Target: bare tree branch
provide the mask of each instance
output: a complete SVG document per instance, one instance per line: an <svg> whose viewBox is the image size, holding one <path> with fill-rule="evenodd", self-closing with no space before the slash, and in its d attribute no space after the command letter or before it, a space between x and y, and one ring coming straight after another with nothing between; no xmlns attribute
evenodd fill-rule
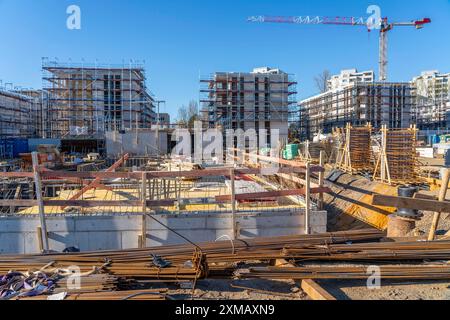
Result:
<svg viewBox="0 0 450 320"><path fill-rule="evenodd" d="M328 89L328 80L332 79L331 78L331 75L329 71L328 70L324 70L323 72L314 78L314 80L316 84L317 89L322 93L326 92Z"/></svg>

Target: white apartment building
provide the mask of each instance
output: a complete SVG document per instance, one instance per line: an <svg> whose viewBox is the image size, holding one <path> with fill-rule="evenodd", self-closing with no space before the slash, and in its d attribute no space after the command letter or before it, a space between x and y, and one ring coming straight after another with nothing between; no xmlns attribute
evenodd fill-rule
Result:
<svg viewBox="0 0 450 320"><path fill-rule="evenodd" d="M443 74L436 70L422 72L420 76L413 78L412 83L416 100L413 114L419 128L423 130L432 130L449 129L450 127L450 73Z"/></svg>
<svg viewBox="0 0 450 320"><path fill-rule="evenodd" d="M441 74L438 70L433 70L431 71L426 71L422 72L420 76L413 78L412 81L415 87L415 91L417 95L428 98L432 100L437 101L449 100L450 94L450 73Z"/></svg>
<svg viewBox="0 0 450 320"><path fill-rule="evenodd" d="M328 80L328 85L327 89L330 91L338 90L350 85L361 83L373 83L375 80L375 76L374 71L368 71L360 72L356 69L348 69L346 70L342 70L340 74L332 76L330 80Z"/></svg>

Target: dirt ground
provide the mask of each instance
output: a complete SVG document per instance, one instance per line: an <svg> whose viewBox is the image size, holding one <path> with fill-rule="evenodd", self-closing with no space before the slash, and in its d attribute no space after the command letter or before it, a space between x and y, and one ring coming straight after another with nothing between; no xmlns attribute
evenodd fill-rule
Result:
<svg viewBox="0 0 450 320"><path fill-rule="evenodd" d="M450 300L450 282L446 281L437 282L435 281L406 282L392 281L381 281L381 288L371 290L367 288L367 284L365 280L319 280L318 283L333 296L338 300ZM252 279L250 280L202 280L198 282L193 297L196 300L312 300L300 289L300 282L292 280L281 281L275 280ZM181 289L179 285L170 285L168 294L175 299L182 299L187 300L191 299L192 289Z"/></svg>
<svg viewBox="0 0 450 320"><path fill-rule="evenodd" d="M450 300L450 282L437 282L433 281L427 282L407 282L381 281L381 288L370 290L367 288L366 281L360 280L347 280L343 281L337 280L319 281L320 285L324 288L331 294L339 300L415 300Z"/></svg>
<svg viewBox="0 0 450 320"><path fill-rule="evenodd" d="M342 281L334 280L318 281L323 287L339 300L450 300L450 282L446 281L442 282L430 281L432 282L408 282L382 281L380 290L369 290L366 285L365 281L348 280ZM371 227L366 224L348 215L343 212L350 204L346 201L331 195L325 195L326 208L328 212L328 223L329 231L336 231L365 228ZM369 181L366 177L358 176L344 175L339 179L337 184L331 183L326 183L333 191L336 194L351 198L359 198L363 194L364 190L371 191L376 183ZM427 235L432 223L434 212L419 212L423 215L420 220L416 222L416 228L408 236L422 236ZM443 213L437 231L437 235L444 236L450 229L450 214ZM427 162L422 159L427 165L427 169L434 171L438 171L443 165L443 159L436 159ZM421 190L420 193L430 196L438 197L438 191L433 192ZM345 185L350 185L351 189L346 189ZM446 199L450 201L450 191Z"/></svg>
<svg viewBox="0 0 450 320"><path fill-rule="evenodd" d="M202 280L197 283L193 296L195 300L309 300L307 296L298 286L295 281L291 280L283 281L276 281L260 279L244 280L212 280ZM170 287L169 295L176 299L191 299L192 289L181 289L179 285Z"/></svg>
<svg viewBox="0 0 450 320"><path fill-rule="evenodd" d="M189 288L182 289L179 285L169 285L169 294L176 299L191 299L193 293L193 298L199 300L311 300L302 290L299 281L290 280L282 281L253 279L249 280L199 280L194 291ZM450 281L443 281L381 281L381 288L372 290L368 289L365 280L321 280L317 282L338 300L450 300ZM367 224L343 212L351 205L345 198L359 199L363 194L371 193L376 184L365 177L359 176L343 175L336 184L326 183L333 191L333 195L325 195L325 203L328 214L328 231L336 231L369 228L371 227ZM416 229L409 235L414 236L427 234L433 218L433 212L422 212L423 216L421 220L417 222ZM443 235L450 230L450 214L442 214L441 221L438 228L438 235ZM426 162L426 170L437 172L442 166L442 160ZM437 196L437 192L420 191L424 194ZM450 200L450 193L447 199ZM348 184L351 188L347 189Z"/></svg>
<svg viewBox="0 0 450 320"><path fill-rule="evenodd" d="M188 300L192 299L199 300L311 300L306 293L302 291L300 280L239 279L208 279L198 281L193 292L192 287L192 281L179 284L161 284L161 287L169 289L168 295L177 300ZM368 289L366 280L316 280L316 282L338 300L450 300L450 281L405 281L385 280L381 279L381 287L377 289ZM321 266L370 266L366 264L331 263L305 262L297 265L314 267ZM261 266L265 264L255 263L240 266L237 272L246 270L250 267Z"/></svg>

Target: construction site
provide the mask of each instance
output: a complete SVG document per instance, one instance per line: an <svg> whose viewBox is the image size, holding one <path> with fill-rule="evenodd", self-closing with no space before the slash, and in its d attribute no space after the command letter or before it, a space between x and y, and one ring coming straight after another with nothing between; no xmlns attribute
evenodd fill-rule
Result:
<svg viewBox="0 0 450 320"><path fill-rule="evenodd" d="M349 69L330 77L322 93L298 101L300 86L295 76L278 68L261 67L248 71L214 71L199 78L199 113L184 123L160 111L160 103L149 83L145 64L136 60L121 64L79 63L42 60L42 87L37 90L0 86L0 300L38 301L43 300L143 300L147 301L192 300L450 300L450 139L449 129L450 73L427 71L411 80L388 82L386 34L396 26L424 27L432 21L428 18L405 23L390 23L386 18L381 21L379 79L375 81L375 72ZM366 26L360 20L251 16L248 22Z"/></svg>

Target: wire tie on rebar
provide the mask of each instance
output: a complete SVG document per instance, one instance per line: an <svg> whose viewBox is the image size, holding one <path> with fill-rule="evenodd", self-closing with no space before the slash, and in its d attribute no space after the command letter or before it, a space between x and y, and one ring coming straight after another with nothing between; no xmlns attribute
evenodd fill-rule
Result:
<svg viewBox="0 0 450 320"><path fill-rule="evenodd" d="M232 255L236 254L235 253L235 248L233 240L229 235L224 235L220 237L215 240L215 242L216 242L223 238L227 238L231 243L232 247Z"/></svg>

